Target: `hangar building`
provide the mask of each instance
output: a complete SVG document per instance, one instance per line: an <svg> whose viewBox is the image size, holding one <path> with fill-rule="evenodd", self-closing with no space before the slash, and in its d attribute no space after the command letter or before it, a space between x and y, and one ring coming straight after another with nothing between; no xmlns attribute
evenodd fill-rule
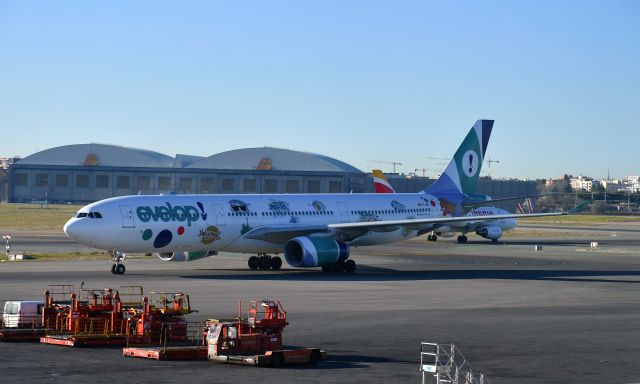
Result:
<svg viewBox="0 0 640 384"><path fill-rule="evenodd" d="M9 202L29 202L46 200L52 203L85 203L119 195L175 193L182 194L215 193L316 193L363 192L367 174L346 163L323 155L269 147L232 150L207 157L184 155L169 156L152 151L101 144L78 144L52 148L35 153L16 162L9 169Z"/></svg>
<svg viewBox="0 0 640 384"><path fill-rule="evenodd" d="M120 195L174 193L178 194L233 193L349 193L373 192L372 176L340 160L317 154L269 147L237 149L205 157L178 155L172 157L156 152L140 149L101 144L75 144L47 149L14 162L8 169L8 201L15 202L86 203ZM520 181L488 180L480 179L477 192L487 194L495 198L513 196L536 195L536 186L534 181ZM388 180L398 193L411 193L420 191L433 182L431 178L390 175ZM513 201L496 205L513 211L517 203Z"/></svg>

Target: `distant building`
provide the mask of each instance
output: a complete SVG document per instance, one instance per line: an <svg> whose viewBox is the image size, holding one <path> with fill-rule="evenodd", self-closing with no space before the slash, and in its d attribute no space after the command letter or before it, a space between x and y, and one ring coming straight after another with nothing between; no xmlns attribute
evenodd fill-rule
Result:
<svg viewBox="0 0 640 384"><path fill-rule="evenodd" d="M606 192L612 193L619 192L619 191L624 189L624 185L622 181L623 180L615 179L608 179L606 180L602 179L604 180L599 180L600 185L603 187Z"/></svg>
<svg viewBox="0 0 640 384"><path fill-rule="evenodd" d="M588 177L582 176L574 177L569 180L572 189L577 191L582 190L590 192L592 191L593 187L598 185L598 181Z"/></svg>
<svg viewBox="0 0 640 384"><path fill-rule="evenodd" d="M180 155L173 157L152 151L101 144L79 144L52 148L34 154L14 163L9 170L9 202L25 202L38 201L86 203L120 195L175 193L179 194L230 193L319 193L362 192L367 174L346 163L323 155L269 147L232 150L207 157Z"/></svg>
<svg viewBox="0 0 640 384"><path fill-rule="evenodd" d="M0 158L0 202L6 202L8 198L9 183L8 180L8 170L13 163L20 158Z"/></svg>
<svg viewBox="0 0 640 384"><path fill-rule="evenodd" d="M624 187L625 191L631 193L635 193L640 191L640 176L625 176L623 179Z"/></svg>

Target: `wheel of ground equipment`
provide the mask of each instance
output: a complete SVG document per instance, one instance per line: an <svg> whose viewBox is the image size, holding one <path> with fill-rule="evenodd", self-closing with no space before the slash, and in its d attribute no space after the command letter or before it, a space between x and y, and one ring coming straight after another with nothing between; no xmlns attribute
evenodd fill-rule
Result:
<svg viewBox="0 0 640 384"><path fill-rule="evenodd" d="M356 262L353 260L346 260L344 263L343 269L345 272L350 274L355 272L356 268Z"/></svg>
<svg viewBox="0 0 640 384"><path fill-rule="evenodd" d="M117 274L116 269L116 264L113 264L111 268L111 273L113 274Z"/></svg>
<svg viewBox="0 0 640 384"><path fill-rule="evenodd" d="M115 269L117 274L124 274L126 270L126 269L125 265L120 263L121 264L117 264Z"/></svg>
<svg viewBox="0 0 640 384"><path fill-rule="evenodd" d="M260 257L259 260L259 268L263 270L266 270L270 268L271 266L271 259L268 257Z"/></svg>
<svg viewBox="0 0 640 384"><path fill-rule="evenodd" d="M278 270L281 268L282 264L282 260L280 257L276 256L272 258L271 259L271 266L274 270Z"/></svg>
<svg viewBox="0 0 640 384"><path fill-rule="evenodd" d="M282 353L278 352L274 352L271 356L270 365L273 367L281 367L284 363L284 357Z"/></svg>
<svg viewBox="0 0 640 384"><path fill-rule="evenodd" d="M250 269L254 270L258 268L260 264L259 259L257 256L251 256L248 260L248 265Z"/></svg>
<svg viewBox="0 0 640 384"><path fill-rule="evenodd" d="M314 366L315 366L320 359L320 351L316 349L314 349L311 353L308 363L309 365Z"/></svg>

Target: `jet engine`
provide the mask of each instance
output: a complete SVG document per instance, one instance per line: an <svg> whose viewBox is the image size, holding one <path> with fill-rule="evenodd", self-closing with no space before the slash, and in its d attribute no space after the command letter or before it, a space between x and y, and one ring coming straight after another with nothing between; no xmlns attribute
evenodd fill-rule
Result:
<svg viewBox="0 0 640 384"><path fill-rule="evenodd" d="M160 260L165 261L177 262L192 261L216 255L218 253L215 251L192 251L188 252L172 252L156 253Z"/></svg>
<svg viewBox="0 0 640 384"><path fill-rule="evenodd" d="M346 244L335 240L331 238L315 237L295 237L286 244L284 254L286 262L293 267L321 267L334 265L339 262L347 260L349 256L349 249Z"/></svg>
<svg viewBox="0 0 640 384"><path fill-rule="evenodd" d="M502 236L502 230L500 227L496 226L487 226L477 230L476 233L484 238L496 241Z"/></svg>

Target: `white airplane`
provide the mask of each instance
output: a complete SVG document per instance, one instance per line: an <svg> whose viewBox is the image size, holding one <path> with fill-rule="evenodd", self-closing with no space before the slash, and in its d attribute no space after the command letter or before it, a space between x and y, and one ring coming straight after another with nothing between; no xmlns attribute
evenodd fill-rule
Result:
<svg viewBox="0 0 640 384"><path fill-rule="evenodd" d="M457 238L458 243L466 243L468 240L466 233L474 232L480 236L496 243L503 233L516 227L518 222L513 218L504 218L502 219L488 220L479 222L474 220L463 222L454 223L447 225L440 226L427 236L429 241L436 241L438 236L447 237L452 237L457 233L461 233ZM395 191L382 171L377 169L372 171L375 193L390 193L395 194ZM485 206L487 207L478 207L463 215L470 218L492 216L499 216L510 215L509 211L500 208ZM491 202L490 198L485 197L481 202Z"/></svg>
<svg viewBox="0 0 640 384"><path fill-rule="evenodd" d="M220 251L258 255L249 258L248 263L251 269L279 269L283 263L280 257L267 254L284 254L285 261L292 267L321 267L324 272L355 272L356 262L349 258L350 247L378 245L411 239L447 225L491 221L523 217L559 215L564 213L491 215L479 215L472 217L447 217L447 209L435 195L425 192L411 194L297 194L231 195L142 195L115 197L93 203L82 208L64 226L65 234L79 242L110 251L113 260L112 273L121 274L125 272L124 260L126 252L156 253L163 261L190 261L213 255ZM446 198L463 200L461 186L475 183L493 124L493 120L478 120L469 132L454 158L437 183L441 191L451 194Z"/></svg>

